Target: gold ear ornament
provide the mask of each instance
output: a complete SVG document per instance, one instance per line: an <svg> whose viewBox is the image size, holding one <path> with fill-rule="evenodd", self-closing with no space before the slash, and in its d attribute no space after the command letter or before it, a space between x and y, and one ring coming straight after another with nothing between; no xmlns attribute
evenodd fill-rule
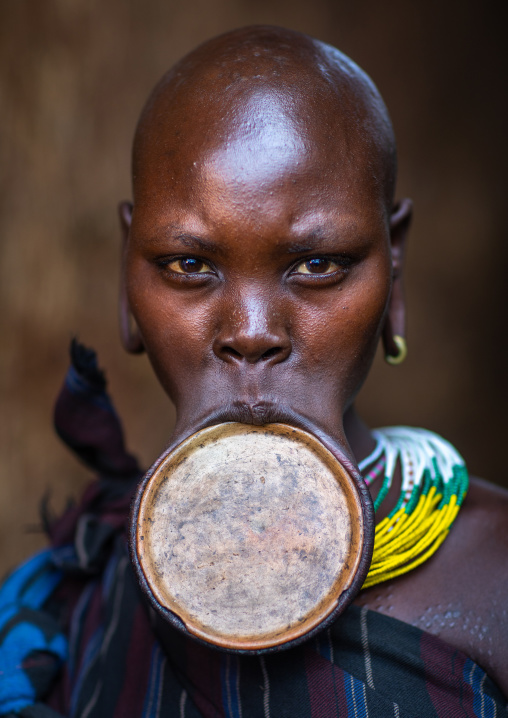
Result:
<svg viewBox="0 0 508 718"><path fill-rule="evenodd" d="M397 335L393 335L393 341L396 346L398 350L397 355L385 354L385 358L386 362L393 366L401 364L405 359L407 355L407 343L404 337Z"/></svg>

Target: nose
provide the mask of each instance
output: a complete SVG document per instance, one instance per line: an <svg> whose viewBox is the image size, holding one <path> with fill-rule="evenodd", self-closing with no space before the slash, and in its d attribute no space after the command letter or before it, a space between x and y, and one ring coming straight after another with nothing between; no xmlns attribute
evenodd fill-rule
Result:
<svg viewBox="0 0 508 718"><path fill-rule="evenodd" d="M224 312L222 326L214 340L213 349L216 356L223 361L234 364L245 362L252 364L263 362L274 364L282 362L290 355L292 347L291 340L280 311L276 311L271 303L260 298L249 297L239 302L233 302L224 308Z"/></svg>

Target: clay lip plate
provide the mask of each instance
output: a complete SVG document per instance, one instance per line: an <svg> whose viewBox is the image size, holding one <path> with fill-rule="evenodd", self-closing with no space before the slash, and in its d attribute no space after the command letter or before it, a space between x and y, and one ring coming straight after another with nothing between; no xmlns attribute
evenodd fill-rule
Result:
<svg viewBox="0 0 508 718"><path fill-rule="evenodd" d="M283 424L256 426L231 422L209 427L195 433L155 464L138 500L135 536L135 566L143 574L153 606L166 617L177 616L191 635L225 650L261 651L292 643L310 633L338 611L353 584L358 591L363 581L366 545L362 496L358 486L331 452L309 432Z"/></svg>

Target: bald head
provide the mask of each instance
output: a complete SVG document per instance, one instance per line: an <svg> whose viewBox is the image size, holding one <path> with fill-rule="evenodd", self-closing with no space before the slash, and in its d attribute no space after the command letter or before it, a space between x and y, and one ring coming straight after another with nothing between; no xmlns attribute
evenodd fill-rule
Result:
<svg viewBox="0 0 508 718"><path fill-rule="evenodd" d="M334 48L302 34L276 27L256 26L234 31L208 41L186 56L161 79L144 108L136 131L133 154L134 201L150 192L148 177L163 174L176 188L199 170L205 156L209 173L220 173L232 182L261 185L273 176L274 166L289 178L305 163L307 173L323 176L346 173L348 182L368 182L383 200L389 213L392 204L396 172L395 140L387 110L379 93L369 77L347 57Z"/></svg>

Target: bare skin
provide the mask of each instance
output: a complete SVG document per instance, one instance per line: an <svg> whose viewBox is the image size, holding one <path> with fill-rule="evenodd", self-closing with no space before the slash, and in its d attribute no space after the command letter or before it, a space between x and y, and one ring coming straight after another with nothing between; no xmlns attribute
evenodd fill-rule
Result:
<svg viewBox="0 0 508 718"><path fill-rule="evenodd" d="M296 416L321 429L349 454L360 460L374 445L369 431L355 412L354 400L368 372L380 337L388 353L396 353L392 335L404 333L404 306L401 281L404 245L411 216L410 201L392 202L395 174L393 134L378 92L358 68L334 50L301 35L274 28L240 30L209 42L182 61L163 81L150 100L138 127L134 155L134 204L122 203L120 210L124 239L123 335L129 351L146 350L162 385L176 405L177 421L173 442L185 437L211 417L261 423ZM404 577L361 593L357 601L435 633L476 660L508 695L507 649L508 621L503 604L507 548L508 493L476 481L450 535L438 553L421 568ZM395 504L396 487L386 503L386 512ZM130 314L137 328L130 328Z"/></svg>

